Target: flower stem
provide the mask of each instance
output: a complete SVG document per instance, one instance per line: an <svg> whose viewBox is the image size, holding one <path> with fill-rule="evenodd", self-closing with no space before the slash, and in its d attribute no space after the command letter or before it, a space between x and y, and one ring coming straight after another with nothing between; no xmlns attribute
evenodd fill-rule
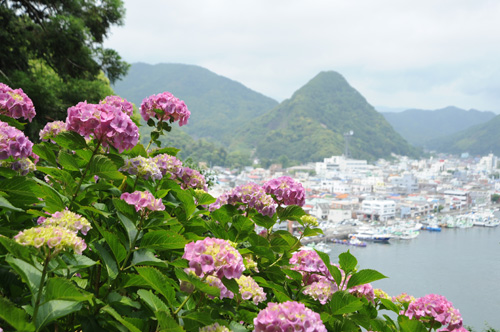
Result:
<svg viewBox="0 0 500 332"><path fill-rule="evenodd" d="M186 298L175 311L173 314L175 315L179 314L178 313L189 300L192 296L194 292L192 294L191 292L187 298L186 296Z"/></svg>
<svg viewBox="0 0 500 332"><path fill-rule="evenodd" d="M51 256L49 251L45 259L41 277L38 291L36 300L34 306L33 319L33 323L34 321L36 325L36 319L38 314L39 306L41 301L41 297L43 289L43 287L47 273L48 266L50 259Z"/></svg>
<svg viewBox="0 0 500 332"><path fill-rule="evenodd" d="M101 143L99 140L96 147L93 151L89 161L87 164L85 169L80 179L74 194L70 203L70 207L72 205L76 198L79 192L84 179L90 167L92 160L96 154L100 147Z"/></svg>

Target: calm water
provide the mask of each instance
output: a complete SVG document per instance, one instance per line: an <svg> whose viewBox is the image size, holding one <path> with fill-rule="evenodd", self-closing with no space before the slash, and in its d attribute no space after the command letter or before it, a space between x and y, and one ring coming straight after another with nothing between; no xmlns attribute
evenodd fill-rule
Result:
<svg viewBox="0 0 500 332"><path fill-rule="evenodd" d="M432 293L443 295L461 312L465 325L473 327L477 331L482 331L486 324L500 330L500 227L474 227L466 229L444 229L440 232L434 232L422 231L418 237L412 240L393 240L388 244L368 243L368 247L362 248L337 244L333 245L330 254L333 263L338 261L338 255L348 249L357 258L359 268L363 269L367 268L377 270L390 278L372 283L374 288L380 288L390 295L397 295L404 292L417 297Z"/></svg>

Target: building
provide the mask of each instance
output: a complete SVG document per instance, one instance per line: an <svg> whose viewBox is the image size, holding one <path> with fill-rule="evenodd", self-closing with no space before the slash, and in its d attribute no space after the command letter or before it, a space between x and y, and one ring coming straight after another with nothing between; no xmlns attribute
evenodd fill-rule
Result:
<svg viewBox="0 0 500 332"><path fill-rule="evenodd" d="M382 221L386 221L395 217L396 209L396 205L395 201L391 200L364 200L361 205L361 211L365 216L365 217L369 219Z"/></svg>

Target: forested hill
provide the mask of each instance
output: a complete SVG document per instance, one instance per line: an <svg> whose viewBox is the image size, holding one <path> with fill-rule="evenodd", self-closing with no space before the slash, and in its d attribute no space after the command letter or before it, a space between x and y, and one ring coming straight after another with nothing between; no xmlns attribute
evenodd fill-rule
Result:
<svg viewBox="0 0 500 332"><path fill-rule="evenodd" d="M395 113L381 113L392 126L399 133L410 143L416 146L428 147L430 141L438 142L437 138L448 136L466 129L472 126L486 122L495 117L495 113L491 112L472 110L466 110L451 106L445 108L432 111L428 110L410 109L403 112Z"/></svg>
<svg viewBox="0 0 500 332"><path fill-rule="evenodd" d="M281 156L299 162L318 161L325 157L342 154L344 150L344 133L353 131L349 144L350 155L355 158L372 160L382 157L389 157L392 153L416 157L421 152L409 145L390 125L365 99L360 93L350 86L341 74L331 71L320 73L286 100L272 110L251 122L236 136L239 140L234 144L247 145L256 148L257 156L261 158L274 158Z"/></svg>
<svg viewBox="0 0 500 332"><path fill-rule="evenodd" d="M492 119L484 123L472 127L454 134L428 142L428 148L440 152L444 152L458 154L468 152L473 155L485 155L491 153L496 155L500 155L500 115L497 115Z"/></svg>
<svg viewBox="0 0 500 332"><path fill-rule="evenodd" d="M127 76L113 86L115 93L132 102L139 108L142 100L148 96L166 91L170 92L179 99L184 100L191 113L188 125L182 127L183 130L195 138L204 138L214 142L225 144L230 142L235 130L242 126L249 120L262 114L276 106L278 102L272 99L252 90L237 82L216 74L204 68L198 66L181 64L161 64L151 65L143 63L133 63Z"/></svg>

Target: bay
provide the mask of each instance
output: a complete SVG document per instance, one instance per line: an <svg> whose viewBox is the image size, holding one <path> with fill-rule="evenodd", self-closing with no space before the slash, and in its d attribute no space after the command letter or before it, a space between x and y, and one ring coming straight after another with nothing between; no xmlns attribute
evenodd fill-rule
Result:
<svg viewBox="0 0 500 332"><path fill-rule="evenodd" d="M417 238L410 240L391 240L388 244L378 243L368 243L367 247L357 247L334 244L327 246L333 250L329 254L333 263L338 261L338 255L348 250L356 257L360 269L374 269L389 277L372 283L374 288L380 288L392 296L405 292L416 297L421 297L431 293L445 296L462 315L465 326L470 326L476 331L482 331L488 326L500 330L500 227L475 227L465 229L444 229L440 232L422 231Z"/></svg>

